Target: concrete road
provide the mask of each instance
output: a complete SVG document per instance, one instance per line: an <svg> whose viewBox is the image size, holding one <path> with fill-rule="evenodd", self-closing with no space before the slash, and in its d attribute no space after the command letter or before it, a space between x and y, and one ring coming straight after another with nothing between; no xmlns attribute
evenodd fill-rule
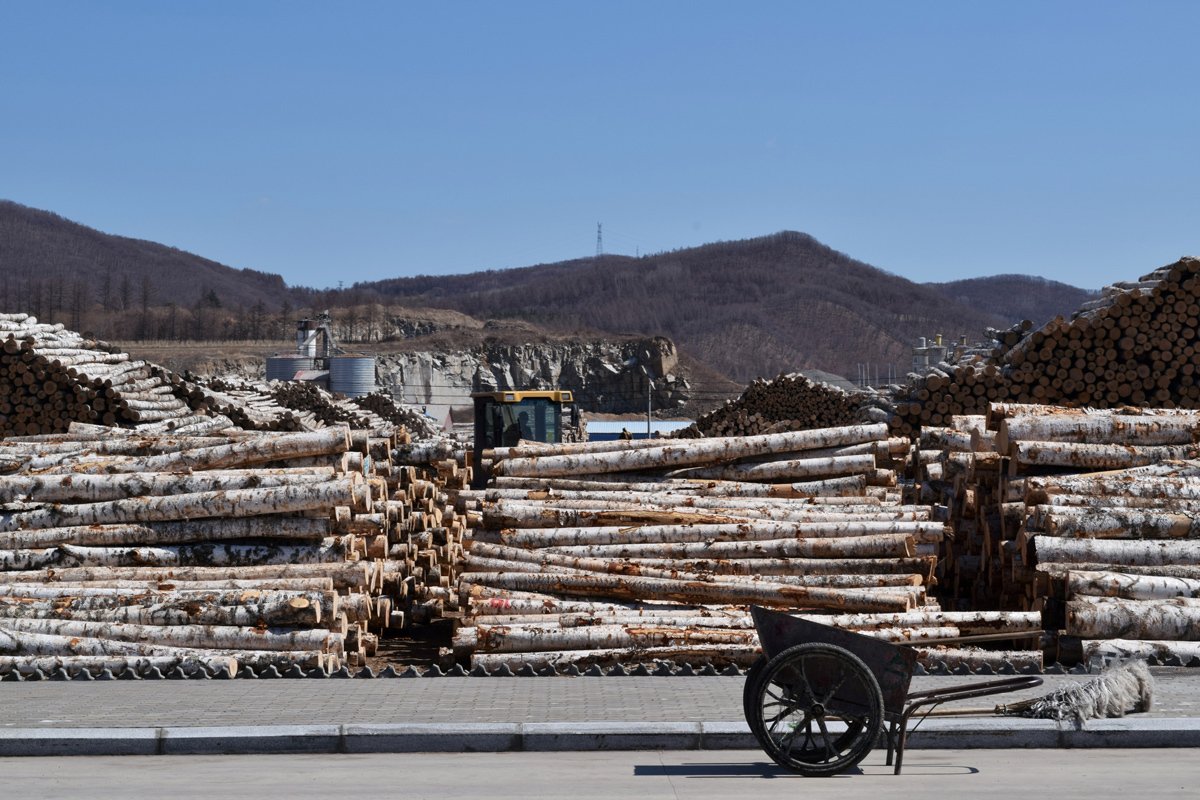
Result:
<svg viewBox="0 0 1200 800"><path fill-rule="evenodd" d="M1094 751L1072 750L913 751L907 754L904 774L895 777L883 764L883 751L873 752L856 773L825 779L805 778L781 771L757 751L690 752L652 751L569 753L259 756L0 758L0 796L30 800L34 798L211 798L401 797L405 800L483 798L490 800L544 798L634 798L652 800L743 798L747 800L910 797L1019 800L1022 795L1063 799L1196 797L1200 792L1200 762L1190 750L1127 749Z"/></svg>

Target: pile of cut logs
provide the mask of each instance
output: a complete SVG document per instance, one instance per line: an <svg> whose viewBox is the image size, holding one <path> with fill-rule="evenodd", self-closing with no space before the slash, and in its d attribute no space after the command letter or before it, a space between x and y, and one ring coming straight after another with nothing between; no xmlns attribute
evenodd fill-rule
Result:
<svg viewBox="0 0 1200 800"><path fill-rule="evenodd" d="M798 373L780 375L773 380L757 379L736 399L699 418L694 424L675 435L679 438L742 436L854 424L862 421L859 398L837 387L813 381Z"/></svg>
<svg viewBox="0 0 1200 800"><path fill-rule="evenodd" d="M452 656L474 667L520 669L663 661L714 665L747 664L757 656L757 642L746 611L749 604L794 609L829 622L896 641L926 641L985 633L1035 646L1042 627L1038 613L947 613L927 594L945 528L928 507L903 503L895 471L910 449L907 440L889 439L885 423L734 438L593 443L495 449L494 489L458 492L456 499L472 524L463 571L453 590L429 588L426 594L460 616ZM1041 650L991 651L926 646L921 658L953 663L1041 665Z"/></svg>
<svg viewBox="0 0 1200 800"><path fill-rule="evenodd" d="M947 504L955 535L947 540L943 581L965 607L1045 610L1048 627L1059 630L1057 657L1062 663L1135 654L1179 657L1185 663L1200 655L1200 581L1200 463L1200 411L1129 408L1103 411L1016 404L994 404L985 417L959 417L951 429L925 428L918 457L930 498Z"/></svg>
<svg viewBox="0 0 1200 800"><path fill-rule="evenodd" d="M187 379L157 365L134 359L114 346L84 337L57 324L43 324L27 314L0 314L0 407L0 438L65 432L72 422L128 427L165 423L185 426L201 416L220 415L245 430L300 431L346 423L354 427L384 433L406 430L421 439L435 432L429 420L381 395L341 400L312 384L232 384L217 380Z"/></svg>
<svg viewBox="0 0 1200 800"><path fill-rule="evenodd" d="M295 671L359 664L373 652L382 629L404 627L412 593L426 582L449 587L442 565L455 559L463 527L434 483L418 479L414 467L393 466L390 455L397 442L340 426L313 432L265 435L230 429L228 420L209 418L187 436L73 424L68 433L8 438L0 446L0 521L0 669L108 668L237 670L239 666Z"/></svg>
<svg viewBox="0 0 1200 800"><path fill-rule="evenodd" d="M1127 405L1200 410L1200 376L1194 362L1200 346L1200 259L1189 257L1150 273L1138 281L1107 286L1100 298L1083 306L1069 322L1058 318L1017 340L1019 331L1005 332L991 356L970 355L959 364L943 364L913 381L896 395L891 424L894 433L913 436L926 426L949 427L954 416L984 414L991 402L1035 403L1114 408Z"/></svg>
<svg viewBox="0 0 1200 800"><path fill-rule="evenodd" d="M178 397L180 380L166 371L130 357L101 342L90 341L58 324L43 324L27 314L0 314L0 403L0 436L64 432L72 421L108 425L129 425L180 419L194 414L186 400Z"/></svg>

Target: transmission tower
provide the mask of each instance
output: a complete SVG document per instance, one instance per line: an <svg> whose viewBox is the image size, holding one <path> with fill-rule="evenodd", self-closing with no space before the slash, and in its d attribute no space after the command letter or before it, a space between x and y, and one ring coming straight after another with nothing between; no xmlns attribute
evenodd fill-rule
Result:
<svg viewBox="0 0 1200 800"><path fill-rule="evenodd" d="M602 228L602 224L598 222L597 226L596 245L596 257L598 258L603 255Z"/></svg>

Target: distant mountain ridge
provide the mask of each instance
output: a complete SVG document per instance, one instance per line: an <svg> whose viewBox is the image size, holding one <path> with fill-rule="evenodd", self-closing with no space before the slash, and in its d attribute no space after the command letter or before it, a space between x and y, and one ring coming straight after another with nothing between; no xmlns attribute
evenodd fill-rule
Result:
<svg viewBox="0 0 1200 800"><path fill-rule="evenodd" d="M1098 297L1098 293L1040 277L1016 274L967 279L951 282L923 284L950 298L985 313L994 314L1013 321L1028 319L1039 325L1059 315L1065 315L1080 307L1083 303Z"/></svg>
<svg viewBox="0 0 1200 800"><path fill-rule="evenodd" d="M814 367L854 378L863 364L884 379L890 364L902 375L910 361L911 346L918 337L936 334L978 340L986 327L1004 327L1042 309L1020 307L1018 291L1011 309L991 310L973 292L959 291L966 303L939 286L921 285L846 256L803 233L786 232L737 242L723 242L638 258L613 256L466 275L404 278L357 284L354 288L407 304L452 308L477 317L516 317L557 329L579 328L667 335L686 351L738 381ZM1056 308L1055 313L1070 313L1075 305Z"/></svg>
<svg viewBox="0 0 1200 800"><path fill-rule="evenodd" d="M1010 276L921 285L849 257L802 233L787 232L741 241L721 242L636 258L611 255L552 264L447 276L422 276L358 283L343 291L289 287L279 275L234 268L157 243L103 233L47 212L0 200L0 311L25 311L73 325L88 324L112 338L248 338L285 333L292 310L345 307L346 318L371 304L450 309L481 319L522 320L561 333L666 335L685 353L739 382L801 369L820 369L854 378L863 365L881 378L906 372L912 343L922 335L979 338L986 326L1003 327L1026 317L1039 324L1058 314L1070 314L1089 293L1044 279Z"/></svg>
<svg viewBox="0 0 1200 800"><path fill-rule="evenodd" d="M7 310L26 309L35 302L46 303L44 295L64 294L71 303L70 293L81 287L88 301L115 310L141 306L143 291L150 305L173 303L189 307L208 295L225 304L250 306L259 301L277 308L289 291L282 276L248 269L235 269L194 254L153 242L104 233L47 212L0 200L0 302Z"/></svg>

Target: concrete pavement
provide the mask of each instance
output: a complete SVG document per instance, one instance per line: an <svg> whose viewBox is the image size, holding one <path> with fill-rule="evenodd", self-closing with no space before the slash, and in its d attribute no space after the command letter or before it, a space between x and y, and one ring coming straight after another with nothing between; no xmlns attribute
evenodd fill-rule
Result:
<svg viewBox="0 0 1200 800"><path fill-rule="evenodd" d="M630 749L758 749L741 714L741 677L470 678L333 680L27 682L0 684L0 755L93 755L214 753L481 751ZM914 732L909 747L1161 747L1200 746L1200 670L1156 667L1156 708L1150 713L1090 722L1080 731L1071 724L990 716L929 719ZM1088 676L1047 676L1044 687L968 703L984 706L1042 694ZM980 676L915 677L913 692L988 680Z"/></svg>
<svg viewBox="0 0 1200 800"><path fill-rule="evenodd" d="M826 779L801 777L775 767L761 751L697 751L448 754L208 756L138 758L8 759L0 760L5 796L28 798L54 797L123 800L139 797L202 798L260 798L401 797L411 800L458 798L501 800L636 798L640 800L727 800L732 797L775 800L875 797L971 798L975 800L1012 800L1024 793L1059 800L1121 796L1128 798L1193 798L1200 780L1200 760L1181 750L972 750L941 749L910 752L901 776L894 776L877 750L852 772Z"/></svg>

